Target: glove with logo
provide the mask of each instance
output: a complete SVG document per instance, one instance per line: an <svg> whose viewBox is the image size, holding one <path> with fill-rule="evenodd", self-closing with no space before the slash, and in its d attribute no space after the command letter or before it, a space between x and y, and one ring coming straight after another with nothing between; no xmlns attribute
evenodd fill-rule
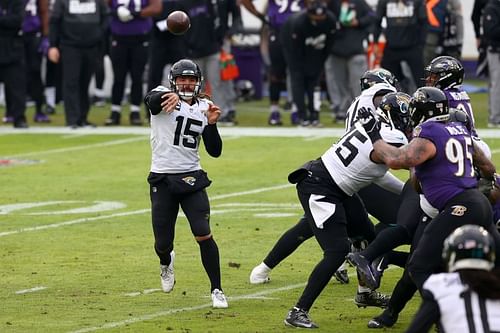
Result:
<svg viewBox="0 0 500 333"><path fill-rule="evenodd" d="M126 23L127 22L131 21L134 17L133 13L126 7L124 6L119 6L116 11L118 19L122 22Z"/></svg>
<svg viewBox="0 0 500 333"><path fill-rule="evenodd" d="M47 36L43 36L40 41L40 43L38 47L38 52L46 56L50 47L50 45L49 40Z"/></svg>
<svg viewBox="0 0 500 333"><path fill-rule="evenodd" d="M379 122L371 109L363 107L358 110L357 121L362 125L373 144L374 143L382 138L379 132L381 127Z"/></svg>

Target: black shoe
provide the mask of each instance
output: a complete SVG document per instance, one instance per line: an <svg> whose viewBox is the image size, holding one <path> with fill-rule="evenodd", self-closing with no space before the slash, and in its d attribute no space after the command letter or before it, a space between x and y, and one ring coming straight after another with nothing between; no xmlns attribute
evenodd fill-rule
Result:
<svg viewBox="0 0 500 333"><path fill-rule="evenodd" d="M357 269L359 279L362 284L371 289L374 290L378 288L377 280L374 275L371 269L370 262L362 255L358 253L350 253L346 256L346 260Z"/></svg>
<svg viewBox="0 0 500 333"><path fill-rule="evenodd" d="M106 103L106 99L103 97L99 97L94 95L92 98L92 105L98 107L104 107Z"/></svg>
<svg viewBox="0 0 500 333"><path fill-rule="evenodd" d="M140 113L138 112L131 112L129 116L129 119L130 125L137 126L142 126L143 123L140 117Z"/></svg>
<svg viewBox="0 0 500 333"><path fill-rule="evenodd" d="M25 120L16 120L18 121L14 121L13 126L15 128L24 129L29 127Z"/></svg>
<svg viewBox="0 0 500 333"><path fill-rule="evenodd" d="M93 123L87 121L83 121L79 123L78 124L79 127L96 128L97 126Z"/></svg>
<svg viewBox="0 0 500 333"><path fill-rule="evenodd" d="M346 269L342 270L337 270L334 274L335 279L342 284L348 284L349 282L349 278L348 273Z"/></svg>
<svg viewBox="0 0 500 333"><path fill-rule="evenodd" d="M112 111L109 118L105 120L105 126L115 126L120 125L121 117L121 113L114 111Z"/></svg>
<svg viewBox="0 0 500 333"><path fill-rule="evenodd" d="M393 312L389 309L385 309L381 315L375 317L368 322L368 328L380 328L391 327L396 323L398 318L398 314L393 314Z"/></svg>
<svg viewBox="0 0 500 333"><path fill-rule="evenodd" d="M293 307L288 313L288 314L284 321L285 325L298 328L318 328L319 326L313 322L312 321L309 316L307 311L304 310L296 307Z"/></svg>
<svg viewBox="0 0 500 333"><path fill-rule="evenodd" d="M53 106L47 105L45 107L44 113L47 114L55 114L56 112L55 108Z"/></svg>
<svg viewBox="0 0 500 333"><path fill-rule="evenodd" d="M390 300L390 296L381 293L374 290L373 291L360 293L359 291L356 295L354 302L359 307L365 307L370 306L383 308L387 308Z"/></svg>

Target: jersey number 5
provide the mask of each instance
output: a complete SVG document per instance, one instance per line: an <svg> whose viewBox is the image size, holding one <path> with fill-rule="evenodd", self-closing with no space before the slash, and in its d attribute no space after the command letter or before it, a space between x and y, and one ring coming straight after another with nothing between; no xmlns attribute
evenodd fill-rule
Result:
<svg viewBox="0 0 500 333"><path fill-rule="evenodd" d="M359 151L358 146L357 148L353 140L355 137L359 142L364 143L367 139L362 133L357 130L355 130L345 137L341 139L340 145L335 152L346 168L354 159L358 155ZM347 156L346 152L347 150Z"/></svg>

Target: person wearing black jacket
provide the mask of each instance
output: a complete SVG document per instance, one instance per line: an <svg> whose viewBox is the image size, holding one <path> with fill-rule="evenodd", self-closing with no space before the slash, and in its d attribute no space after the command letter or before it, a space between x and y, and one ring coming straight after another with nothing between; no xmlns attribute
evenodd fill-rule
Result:
<svg viewBox="0 0 500 333"><path fill-rule="evenodd" d="M22 32L22 27L24 15L24 0L0 0L0 79L5 83L5 91L7 114L13 117L13 126L16 128L24 128L28 127L25 117L26 89L26 81L25 74L26 70Z"/></svg>
<svg viewBox="0 0 500 333"><path fill-rule="evenodd" d="M488 127L500 128L500 0L489 0L483 10L483 27L484 39L487 50L488 73L490 85L489 86L489 112Z"/></svg>
<svg viewBox="0 0 500 333"><path fill-rule="evenodd" d="M321 126L319 119L319 110L315 110L314 106L313 97L314 89L317 85L320 76L323 70L325 61L328 55L334 35L338 28L337 21L332 13L328 11L326 1L320 0L309 0L305 2L306 9L288 18L281 28L281 35L285 58L290 70L291 78L293 101L295 103L302 126ZM307 111L304 97L305 93L307 95L308 103Z"/></svg>
<svg viewBox="0 0 500 333"><path fill-rule="evenodd" d="M96 126L88 122L87 118L90 106L90 99L88 91L91 78L97 65L97 59L101 56L99 48L108 24L108 8L105 0L56 0L50 18L49 33L50 47L48 54L49 60L55 63L62 62L63 79L63 96L66 121L66 125L72 128L87 126Z"/></svg>
<svg viewBox="0 0 500 333"><path fill-rule="evenodd" d="M369 31L373 28L373 24L375 20L375 13L365 0L332 0L329 4L329 8L338 20L341 28L335 33L329 55L325 63L325 75L326 83L336 121L343 121L346 117L346 112L354 98L360 94L361 90L358 81L368 68L368 61L365 50L365 45Z"/></svg>
<svg viewBox="0 0 500 333"><path fill-rule="evenodd" d="M377 5L376 21L374 32L374 40L377 42L382 31L381 22L385 18L388 25L384 31L386 42L381 63L381 67L386 69L392 72L402 84L403 88L407 91L410 85L406 80L400 62L405 61L408 65L411 71L413 81L417 87L422 86L421 79L424 74L423 52L426 36L426 29L422 27L427 26L427 16L426 12L425 1L421 0L380 0ZM379 53L377 49L375 53Z"/></svg>

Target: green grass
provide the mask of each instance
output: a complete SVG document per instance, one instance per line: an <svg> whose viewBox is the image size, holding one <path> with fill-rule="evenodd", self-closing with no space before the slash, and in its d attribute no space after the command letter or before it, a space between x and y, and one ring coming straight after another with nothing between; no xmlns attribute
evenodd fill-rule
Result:
<svg viewBox="0 0 500 333"><path fill-rule="evenodd" d="M213 181L208 190L212 207L211 228L220 249L223 288L229 297L230 309L214 310L210 308L209 283L200 261L199 250L185 218L179 217L176 232L176 286L171 294L149 290L160 288L158 261L153 249L147 177L150 161L148 136L116 135L45 134L30 134L19 130L18 134L0 135L0 158L10 157L39 161L40 163L2 167L0 171L0 297L0 332L242 332L287 332L283 320L289 308L295 304L312 269L322 255L316 242L310 239L273 271L271 284L257 286L249 284L248 277L252 268L261 261L281 234L299 219L301 211L293 186L287 186L286 177L295 167L322 154L335 138L224 137L224 152L219 159L209 158L202 150L202 164ZM312 307L311 316L320 326L319 332L368 332L366 322L381 311L375 308L359 309L352 302L357 288L354 270L350 267L351 283L343 286L333 279ZM237 105L240 126L253 126L266 124L267 101L256 101ZM60 212L94 205L98 201L120 202L127 206L114 210L71 214ZM398 322L390 332L404 332L420 301L415 297L401 315ZM402 272L398 267L385 272L381 291L389 293ZM51 205L15 210L4 215L5 205L58 201ZM100 123L107 117L107 109L93 109L90 120ZM500 139L487 139L493 150L500 148ZM39 286L47 289L21 294L15 292ZM54 124L63 124L60 108L54 119ZM129 138L128 144L99 145ZM483 121L481 110L475 120Z"/></svg>

